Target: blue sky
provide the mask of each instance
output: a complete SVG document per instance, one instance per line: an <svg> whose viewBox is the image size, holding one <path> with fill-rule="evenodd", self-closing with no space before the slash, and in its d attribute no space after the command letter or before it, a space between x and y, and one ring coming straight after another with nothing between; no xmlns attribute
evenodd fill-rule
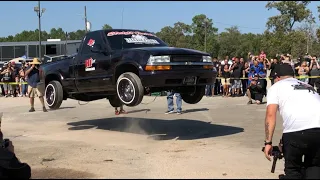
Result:
<svg viewBox="0 0 320 180"><path fill-rule="evenodd" d="M238 25L242 32L262 33L265 29L265 24L269 16L277 15L277 11L268 11L265 7L267 1L259 1L253 2L245 1L241 2L205 1L135 1L128 2L124 1L107 1L103 2L99 1L42 1L41 6L47 10L43 15L42 20L42 29L48 31L54 27L60 27L67 31L73 31L79 29L84 29L84 22L83 17L85 4L87 7L87 15L88 19L92 24L92 30L101 29L103 24L108 24L115 28L121 28L121 23L122 9L124 9L124 17L123 28L142 29L147 29L148 31L157 32L163 27L168 25L172 26L176 22L180 21L186 23L191 24L193 15L202 14L206 14L209 18L213 19L214 26L219 28L220 32L233 25ZM0 37L16 34L24 30L33 30L38 28L38 19L32 7L37 6L37 1L0 1L0 20L1 24L0 33ZM308 6L318 18L317 6L319 6L320 2L314 1ZM319 21L317 17L317 25Z"/></svg>

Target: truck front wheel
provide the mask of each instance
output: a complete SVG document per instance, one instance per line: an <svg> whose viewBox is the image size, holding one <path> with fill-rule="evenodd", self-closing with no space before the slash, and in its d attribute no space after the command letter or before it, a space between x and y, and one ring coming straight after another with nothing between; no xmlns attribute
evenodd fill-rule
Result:
<svg viewBox="0 0 320 180"><path fill-rule="evenodd" d="M45 99L46 103L50 109L57 109L61 106L63 99L63 89L61 83L58 81L57 81L53 80L55 81L51 81L46 85L45 92Z"/></svg>
<svg viewBox="0 0 320 180"><path fill-rule="evenodd" d="M205 86L197 86L196 85L195 90L192 94L181 94L181 96L184 102L188 103L189 104L196 104L201 101L201 100L205 94Z"/></svg>
<svg viewBox="0 0 320 180"><path fill-rule="evenodd" d="M117 93L118 97L124 105L134 107L132 106L136 106L140 104L143 98L144 94L144 89L141 82L140 78L135 74L131 72L127 72L122 74L121 74L117 80L116 86L117 90Z"/></svg>

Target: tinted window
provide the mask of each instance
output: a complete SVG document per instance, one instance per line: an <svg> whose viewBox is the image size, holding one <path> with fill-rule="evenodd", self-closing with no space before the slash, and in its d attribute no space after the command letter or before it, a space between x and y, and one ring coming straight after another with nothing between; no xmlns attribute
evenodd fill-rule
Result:
<svg viewBox="0 0 320 180"><path fill-rule="evenodd" d="M3 46L2 49L2 58L11 59L9 58L13 59L14 57L14 46Z"/></svg>
<svg viewBox="0 0 320 180"><path fill-rule="evenodd" d="M38 50L36 45L29 45L28 48L28 57L37 57L38 51L37 53Z"/></svg>
<svg viewBox="0 0 320 180"><path fill-rule="evenodd" d="M167 46L164 42L153 34L147 32L135 31L107 31L106 33L111 49L115 50L131 48L148 47L158 47Z"/></svg>
<svg viewBox="0 0 320 180"><path fill-rule="evenodd" d="M83 45L82 52L80 53L85 54L93 53L91 51L91 48L96 46L99 49L103 47L103 43L101 33L100 31L96 31L98 32L89 33L85 38Z"/></svg>
<svg viewBox="0 0 320 180"><path fill-rule="evenodd" d="M26 46L16 46L14 47L15 49L15 56L16 58L19 57L26 55L27 55L26 52Z"/></svg>

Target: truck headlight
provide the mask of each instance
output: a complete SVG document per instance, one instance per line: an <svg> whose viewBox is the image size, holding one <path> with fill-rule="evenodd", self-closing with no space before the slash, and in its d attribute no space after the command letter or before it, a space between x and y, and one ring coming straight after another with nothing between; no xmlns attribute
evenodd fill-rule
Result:
<svg viewBox="0 0 320 180"><path fill-rule="evenodd" d="M170 56L153 56L151 55L148 61L148 64L157 63L169 63L170 61Z"/></svg>
<svg viewBox="0 0 320 180"><path fill-rule="evenodd" d="M203 62L212 62L212 58L209 56L203 56Z"/></svg>

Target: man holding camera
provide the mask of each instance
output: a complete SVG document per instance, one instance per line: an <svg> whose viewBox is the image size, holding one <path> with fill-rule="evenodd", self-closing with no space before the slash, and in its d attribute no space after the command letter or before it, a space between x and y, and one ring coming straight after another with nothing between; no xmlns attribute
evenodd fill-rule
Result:
<svg viewBox="0 0 320 180"><path fill-rule="evenodd" d="M276 115L279 108L279 110L283 120L283 133L282 137L283 151L285 162L285 179L299 179L303 178L302 169L302 165L305 169L305 179L320 179L320 143L319 139L320 135L320 115L319 111L320 103L320 95L316 93L313 87L306 83L300 81L294 78L294 71L290 64L285 63L278 66L274 77L276 83L269 88L267 99L267 106L265 122L265 155L268 160L271 160L272 150L272 139L276 124ZM304 162L301 161L304 155Z"/></svg>
<svg viewBox="0 0 320 180"><path fill-rule="evenodd" d="M28 94L30 98L31 110L30 108L29 112L33 112L35 111L34 106L34 97L37 95L39 98L43 108L43 112L47 112L47 109L45 108L43 95L44 93L44 87L40 85L39 84L40 80L39 73L40 61L36 58L34 58L32 62L28 63L30 64L30 68L27 70L25 74L28 78L27 83L28 81Z"/></svg>
<svg viewBox="0 0 320 180"><path fill-rule="evenodd" d="M3 139L3 135L1 129L1 125L2 113L0 113L0 177L1 179L8 178L13 178L30 179L31 175L31 169L29 165L25 163L21 163L15 155L14 151L14 147L12 143L9 139Z"/></svg>
<svg viewBox="0 0 320 180"><path fill-rule="evenodd" d="M252 99L256 101L256 104L261 104L263 99L264 93L265 95L264 83L263 79L261 79L259 78L259 74L255 74L253 79L250 82L250 84L247 90L247 95L249 99L248 103L246 104L252 104Z"/></svg>

